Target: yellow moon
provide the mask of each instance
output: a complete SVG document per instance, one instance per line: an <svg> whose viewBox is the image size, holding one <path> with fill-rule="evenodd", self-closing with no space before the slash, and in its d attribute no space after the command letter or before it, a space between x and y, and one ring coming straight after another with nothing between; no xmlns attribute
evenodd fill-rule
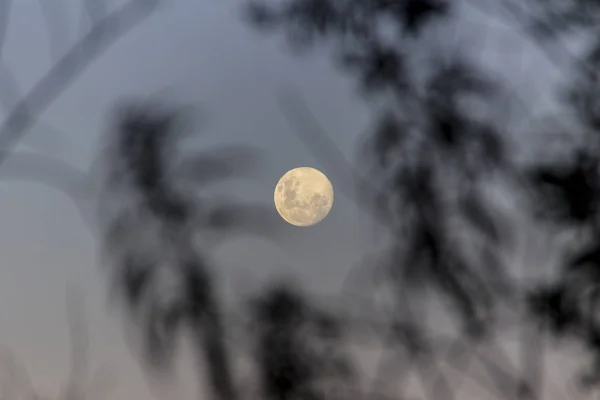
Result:
<svg viewBox="0 0 600 400"><path fill-rule="evenodd" d="M275 187L274 196L274 201L276 209L282 218L289 223L293 225L303 227L315 225L324 219L329 213L332 207L334 199L334 193L333 188L329 180L323 173L316 169L308 167L299 167L289 171L282 176Z"/></svg>

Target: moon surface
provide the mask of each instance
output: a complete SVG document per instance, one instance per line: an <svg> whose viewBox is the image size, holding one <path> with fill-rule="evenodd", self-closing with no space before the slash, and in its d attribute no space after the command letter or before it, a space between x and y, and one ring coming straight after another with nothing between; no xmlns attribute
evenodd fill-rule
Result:
<svg viewBox="0 0 600 400"><path fill-rule="evenodd" d="M334 199L334 193L333 188L329 180L323 173L316 169L309 167L299 167L289 171L282 176L275 187L274 196L275 207L282 218L289 223L293 225L303 227L315 225L324 219L329 213L332 207Z"/></svg>

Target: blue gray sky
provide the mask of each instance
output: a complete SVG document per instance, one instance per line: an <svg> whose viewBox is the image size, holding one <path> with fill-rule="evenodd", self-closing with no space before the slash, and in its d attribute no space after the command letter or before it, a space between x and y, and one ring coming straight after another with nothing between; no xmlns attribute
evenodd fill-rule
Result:
<svg viewBox="0 0 600 400"><path fill-rule="evenodd" d="M290 168L305 165L317 167L330 176L335 189L338 182L348 179L309 152L291 129L278 106L277 92L288 85L297 88L333 141L350 158L355 141L367 129L372 113L357 96L353 83L333 69L326 51L318 51L302 58L294 57L279 37L258 35L240 22L240 3L202 0L167 0L157 13L116 44L67 89L41 117L42 123L34 127L23 143L85 169L89 167L106 126L106 117L116 99L161 94L174 101L200 107L206 116L201 139L207 146L223 143L248 143L259 147L269 156L268 165L256 179L236 185L236 196L272 204L272 190L279 177ZM126 345L118 314L108 308L106 284L98 258L96 243L69 197L38 183L1 182L0 187L0 255L0 345L9 349L26 367L35 386L45 393L56 394L68 373L68 333L65 322L65 291L67 283L75 283L84 290L91 344L92 369L103 368L117 377L113 399L149 398L146 382ZM271 275L294 274L317 292L336 292L346 273L371 245L368 219L358 212L351 198L336 190L335 206L324 222L312 228L292 232L280 246L258 238L240 238L224 245L214 253L222 282L235 289L243 278L257 285ZM510 75L516 92L536 109L546 105L559 73L530 43L522 42L516 32L466 6L459 17L462 23L444 27L450 45L471 47L470 51L498 73ZM31 87L51 65L47 34L38 0L19 0L14 7L4 57L24 91ZM77 34L78 0L46 0L66 10L65 45L73 42ZM183 398L193 390L183 385Z"/></svg>

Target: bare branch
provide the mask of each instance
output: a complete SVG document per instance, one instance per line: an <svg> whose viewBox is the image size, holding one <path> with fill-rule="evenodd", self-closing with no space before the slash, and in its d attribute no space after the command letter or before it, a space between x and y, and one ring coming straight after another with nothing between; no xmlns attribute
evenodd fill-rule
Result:
<svg viewBox="0 0 600 400"><path fill-rule="evenodd" d="M82 0L82 11L87 17L93 26L99 23L101 19L105 17L107 12L107 0Z"/></svg>
<svg viewBox="0 0 600 400"><path fill-rule="evenodd" d="M66 9L64 2L55 1L51 2L40 0L39 3L46 25L48 32L48 38L51 58L54 62L59 59L69 42L69 25L67 20Z"/></svg>
<svg viewBox="0 0 600 400"><path fill-rule="evenodd" d="M91 31L75 44L21 100L8 117L0 128L0 164L6 160L12 147L22 138L28 128L34 124L38 115L46 109L86 67L113 44L117 39L130 30L153 11L158 4L158 0L132 0L124 6L110 14L94 27Z"/></svg>
<svg viewBox="0 0 600 400"><path fill-rule="evenodd" d="M7 115L18 103L22 97L22 91L10 68L0 58L0 107ZM37 124L40 129L36 131L44 137L36 139L33 143L29 142L26 144L31 144L35 147L39 147L43 150L47 150L51 147L56 145L61 139L64 140L65 135L57 129L42 121L38 120Z"/></svg>
<svg viewBox="0 0 600 400"><path fill-rule="evenodd" d="M8 113L15 108L22 97L22 91L12 71L2 58L3 54L2 51L7 40L9 27L9 21L12 4L12 0L0 0L0 106ZM52 50L62 42L66 45L68 31L61 27L66 26L66 21L62 20L57 20L56 23L51 24L50 17L56 14L53 7L48 7L49 3L41 1L42 10L46 15L48 21L51 40L51 51L55 59L58 58L60 49ZM56 130L43 124L42 128L46 131L56 131ZM60 15L56 15L56 19L61 19ZM63 30L60 32L53 32L57 30Z"/></svg>

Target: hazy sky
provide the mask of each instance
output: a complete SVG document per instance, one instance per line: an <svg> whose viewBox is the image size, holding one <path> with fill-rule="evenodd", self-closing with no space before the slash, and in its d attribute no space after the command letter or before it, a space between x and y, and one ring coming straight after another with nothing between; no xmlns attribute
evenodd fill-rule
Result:
<svg viewBox="0 0 600 400"><path fill-rule="evenodd" d="M239 197L271 203L274 184L287 169L302 165L315 166L330 175L334 185L344 178L314 157L294 134L277 106L277 91L285 86L296 86L339 148L350 156L355 139L368 127L370 112L357 97L351 80L342 78L332 68L326 53L318 52L303 58L293 57L280 37L260 36L239 22L239 3L202 0L167 0L159 12L133 31L96 62L41 116L43 121L57 130L52 133L37 125L25 142L83 168L88 167L106 123L105 117L114 101L123 97L152 95L164 91L169 99L202 107L208 118L203 133L204 143L239 142L254 144L270 155L269 165L255 181L238 186ZM85 288L93 367L106 367L118 376L115 399L148 398L143 378L127 349L117 314L107 312L106 287L92 237L69 198L61 193L33 183L0 183L0 228L0 342L25 364L37 388L54 394L66 378L68 362L68 334L65 322L65 290L67 281ZM279 247L260 239L239 239L220 248L215 255L221 279L230 283L243 270L257 282L272 274L293 272L319 291L336 291L349 266L357 262L368 244L369 231L359 229L366 221L344 194L337 190L333 212L316 227L290 232L292 238ZM461 43L476 34L479 43L471 50L499 72L510 73L524 100L535 103L546 98L557 73L532 47L518 41L518 36L472 12L465 14L465 25L446 38ZM50 65L47 36L37 0L19 0L14 7L9 37L4 56L24 90L32 86ZM76 33L77 0L45 0L58 6L64 3L72 29L65 32L73 39Z"/></svg>

